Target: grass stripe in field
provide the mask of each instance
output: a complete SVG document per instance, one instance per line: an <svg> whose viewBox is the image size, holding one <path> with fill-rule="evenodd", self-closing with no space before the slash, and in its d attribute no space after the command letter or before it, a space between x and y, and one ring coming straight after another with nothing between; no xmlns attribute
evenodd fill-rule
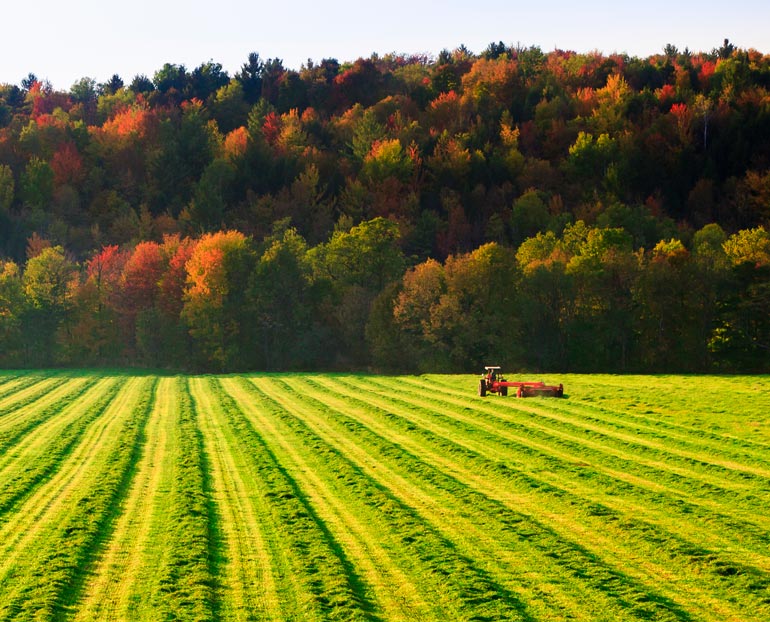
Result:
<svg viewBox="0 0 770 622"><path fill-rule="evenodd" d="M26 405L14 413L14 422L8 421L6 425L0 424L0 448L6 451L0 455L0 469L5 467L22 447L36 441L35 436L45 435L45 429L51 425L57 425L62 414L68 412L79 412L79 403L84 395L97 396L93 391L94 386L98 384L98 378L71 380L47 392L34 402ZM37 427L36 434L28 434ZM102 379L102 384L108 381Z"/></svg>
<svg viewBox="0 0 770 622"><path fill-rule="evenodd" d="M17 393L28 388L32 385L40 382L43 376L36 374L26 374L22 375L10 374L4 374L0 383L0 417L4 412L4 404L7 397Z"/></svg>
<svg viewBox="0 0 770 622"><path fill-rule="evenodd" d="M0 516L25 497L38 485L52 475L84 434L89 424L103 413L119 389L119 383L115 377L102 379L92 385L87 385L84 393L77 395L77 399L65 400L60 411L35 428L34 434L28 434L9 450L0 459Z"/></svg>
<svg viewBox="0 0 770 622"><path fill-rule="evenodd" d="M0 571L0 620L33 619L55 619L63 614L85 579L85 568L99 545L103 542L132 473L132 468L138 456L143 426L150 408L154 383L151 379L130 379L104 414L92 425L80 444L56 475L22 505L2 531L5 537L9 530L15 537L3 538ZM35 516L34 523L30 524L30 515Z"/></svg>
<svg viewBox="0 0 770 622"><path fill-rule="evenodd" d="M211 466L212 494L219 516L217 523L220 527L225 548L217 582L217 599L219 603L219 617L223 622L233 620L295 620L298 608L290 583L290 572L280 542L281 538L267 519L269 512L255 492L261 485L260 478L250 466L248 458L232 431L209 387L210 380L196 378L190 381L191 393L198 413L205 451Z"/></svg>
<svg viewBox="0 0 770 622"><path fill-rule="evenodd" d="M283 540L282 545L291 569L295 599L299 609L295 612L286 612L291 619L312 621L329 619L350 620L367 620L371 605L361 591L359 581L340 547L308 501L307 497L266 440L263 430L248 417L218 383L211 382L208 388L216 400L218 412L222 413L235 438L239 439L248 453L253 469L262 478L261 486L256 490L275 527L275 533Z"/></svg>
<svg viewBox="0 0 770 622"><path fill-rule="evenodd" d="M372 392L367 379L345 378L334 378L335 383L350 384L345 399L363 399L381 413L382 422L378 431L385 436L394 434L394 426L403 428L408 432L407 436L398 440L403 443L412 443L413 452L421 452L425 460L440 467L484 494L509 505L507 487L518 482L524 486L521 491L526 491L526 485L531 478L522 478L514 471L508 469L502 478L494 462L481 460L479 455L467 454L457 446L456 441L449 441L451 434L443 440L436 438L439 443L436 447L437 451L430 450L432 440L430 435L420 435L418 439L409 440L409 436L419 432L415 425L414 413L417 407L396 407L398 399L392 396L381 397ZM520 500L514 507L526 510L531 517L537 517L541 520L545 519L551 529L560 534L566 543L581 531L579 529L573 533L553 518L559 518L550 512L543 512L544 507L563 505L559 498L567 493L560 491L558 496L538 482L532 481L536 486L525 499L530 499L528 505L522 506ZM628 570L618 566L614 557L607 557L605 554L618 548L612 541L605 538L599 533L598 540L590 541L590 549L584 552L599 560L603 559L615 568L614 572L624 573ZM642 571L632 565L630 569L640 581L647 582L647 590L654 590L657 583L655 577L650 578L647 571ZM674 595L680 603L688 603L688 593L680 587ZM580 507L580 499L572 496L572 501L563 510L566 515L575 515L575 509L571 507L574 502ZM535 526L536 531L545 529L544 524ZM406 417L403 425L396 426L402 417ZM661 585L660 589L668 591L670 586ZM539 496L546 505L540 505ZM452 460L448 460L445 456L453 456ZM590 535L597 536L591 532L585 532ZM581 565L591 565L585 561ZM574 556L577 550L569 554ZM572 526L577 527L579 522ZM549 540L546 534L545 541Z"/></svg>
<svg viewBox="0 0 770 622"><path fill-rule="evenodd" d="M177 445L173 460L173 477L171 490L167 500L165 521L166 538L158 572L159 589L151 600L152 614L164 620L176 620L182 622L189 620L204 621L216 619L217 611L214 590L218 540L211 529L213 517L207 461L204 454L202 438L187 377L175 378L177 418Z"/></svg>
<svg viewBox="0 0 770 622"><path fill-rule="evenodd" d="M43 380L13 395L12 403L4 407L0 405L0 448L9 446L16 440L17 436L25 431L30 424L29 419L33 422L38 421L43 417L43 411L47 406L54 405L65 396L71 394L84 385L91 384L96 380L80 379L76 380L59 377Z"/></svg>
<svg viewBox="0 0 770 622"><path fill-rule="evenodd" d="M98 559L90 571L90 577L75 607L74 621L79 622L108 620L112 622L136 620L148 621L161 619L149 604L160 588L157 574L168 532L174 528L164 521L167 499L173 483L173 458L178 455L178 410L176 405L178 386L172 378L162 378L158 384L155 402L145 431L146 441L134 478L123 502L112 533Z"/></svg>
<svg viewBox="0 0 770 622"><path fill-rule="evenodd" d="M314 459L315 451L304 451L302 444L294 441L273 417L267 417L254 404L251 391L240 382L224 378L222 385L238 404L240 409L252 416L264 432L265 438L277 445L275 452L295 477L329 530L340 543L353 566L358 570L363 584L370 587L372 604L377 608L372 612L372 617L381 617L386 620L420 620L445 619L439 612L433 611L417 588L418 577L407 575L385 542L382 534L375 523L362 517L352 508L346 494L336 483L336 477L322 477L324 467ZM276 400L276 394L270 391L270 383L260 385L260 390L271 400ZM290 405L291 412L296 415L298 410Z"/></svg>
<svg viewBox="0 0 770 622"><path fill-rule="evenodd" d="M16 409L28 403L37 397L43 395L49 390L68 381L69 378L63 373L34 373L27 374L17 379L18 383L14 382L8 390L3 392L0 396L0 421L2 421L2 417L12 412Z"/></svg>

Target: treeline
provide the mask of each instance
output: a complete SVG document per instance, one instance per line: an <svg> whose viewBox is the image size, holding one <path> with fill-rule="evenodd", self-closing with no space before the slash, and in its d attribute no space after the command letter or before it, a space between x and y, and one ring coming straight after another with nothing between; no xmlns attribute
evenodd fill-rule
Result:
<svg viewBox="0 0 770 622"><path fill-rule="evenodd" d="M24 270L11 260L0 263L0 365L19 367L62 365L136 365L202 371L317 369L372 369L394 371L467 371L494 362L512 369L590 371L767 371L770 355L770 233L759 227L728 235L714 223L695 232L688 247L678 238L663 239L649 249L635 247L633 236L622 228L588 226L582 221L567 225L559 235L549 231L526 239L516 250L492 241L471 252L411 264L401 249L398 224L378 217L333 233L329 241L313 246L285 222L260 242L237 231L218 232L192 238L175 235L129 247L108 246L79 266L62 248L32 237Z"/></svg>
<svg viewBox="0 0 770 622"><path fill-rule="evenodd" d="M437 57L386 55L344 63L327 59L293 70L253 53L232 77L212 60L192 69L167 63L151 77L136 76L127 85L117 74L102 85L84 77L64 93L30 75L18 85L0 85L0 258L4 258L0 299L0 357L3 365L134 364L210 370L327 368L462 369L490 360L528 368L584 370L757 370L768 369L766 232L770 219L770 56L725 42L708 53L667 48L647 58L492 45L476 56L462 46Z"/></svg>

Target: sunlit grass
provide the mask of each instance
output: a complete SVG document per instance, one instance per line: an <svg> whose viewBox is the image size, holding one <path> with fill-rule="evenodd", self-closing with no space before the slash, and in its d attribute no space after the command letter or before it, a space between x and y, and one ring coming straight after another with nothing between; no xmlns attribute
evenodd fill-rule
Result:
<svg viewBox="0 0 770 622"><path fill-rule="evenodd" d="M350 374L312 374L175 377L91 372L0 373L0 620L251 620L669 620L770 620L770 378L766 377L555 375L522 378L564 383L565 399L476 396L476 377L440 375L394 377Z"/></svg>

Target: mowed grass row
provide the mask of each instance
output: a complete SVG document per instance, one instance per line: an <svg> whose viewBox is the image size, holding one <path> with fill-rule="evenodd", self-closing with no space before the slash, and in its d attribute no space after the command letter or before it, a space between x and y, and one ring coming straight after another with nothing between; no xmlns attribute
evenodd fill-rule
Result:
<svg viewBox="0 0 770 622"><path fill-rule="evenodd" d="M569 397L563 400L476 397L474 376L259 375L186 378L67 372L0 374L0 620L530 620L770 620L770 383L769 378L562 376Z"/></svg>

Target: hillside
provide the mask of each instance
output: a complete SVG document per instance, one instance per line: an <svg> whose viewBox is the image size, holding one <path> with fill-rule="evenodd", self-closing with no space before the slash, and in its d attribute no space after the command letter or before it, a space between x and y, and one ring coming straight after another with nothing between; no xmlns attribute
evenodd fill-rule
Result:
<svg viewBox="0 0 770 622"><path fill-rule="evenodd" d="M770 365L768 270L770 246L770 56L725 42L708 53L673 48L647 58L491 45L478 56L461 47L435 57L390 55L345 62L329 59L294 70L253 53L232 77L212 60L193 69L165 63L154 75L125 81L117 75L103 85L85 77L63 93L29 75L20 85L0 85L0 333L4 365L147 364L210 370L318 367L459 370L492 358L514 366L584 370L766 370ZM151 282L132 281L131 270L158 278Z"/></svg>

